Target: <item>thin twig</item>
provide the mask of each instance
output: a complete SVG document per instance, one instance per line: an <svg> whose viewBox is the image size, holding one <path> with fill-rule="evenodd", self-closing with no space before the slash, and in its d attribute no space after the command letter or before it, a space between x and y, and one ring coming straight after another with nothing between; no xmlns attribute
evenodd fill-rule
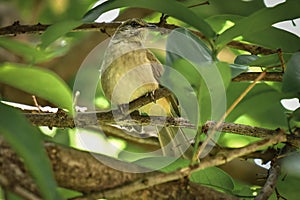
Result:
<svg viewBox="0 0 300 200"><path fill-rule="evenodd" d="M281 48L280 50L279 48L278 53L281 64L282 70L282 72L285 72L286 68L286 66L282 52Z"/></svg>
<svg viewBox="0 0 300 200"><path fill-rule="evenodd" d="M187 7L190 8L206 5L210 5L209 1L204 1L206 2L203 2L189 6Z"/></svg>
<svg viewBox="0 0 300 200"><path fill-rule="evenodd" d="M38 103L37 99L35 95L32 95L32 97L34 104L38 110L39 114L40 113L42 112L39 104Z"/></svg>

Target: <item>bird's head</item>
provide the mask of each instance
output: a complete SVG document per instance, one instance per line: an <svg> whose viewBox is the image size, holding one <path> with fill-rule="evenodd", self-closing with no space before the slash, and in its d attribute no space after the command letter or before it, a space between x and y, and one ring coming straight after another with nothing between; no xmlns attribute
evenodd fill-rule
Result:
<svg viewBox="0 0 300 200"><path fill-rule="evenodd" d="M126 21L121 25L118 28L115 33L115 40L116 38L121 39L125 39L131 41L140 41L145 39L147 33L147 29L151 28L155 28L157 26L146 23L144 20L136 18L134 18Z"/></svg>

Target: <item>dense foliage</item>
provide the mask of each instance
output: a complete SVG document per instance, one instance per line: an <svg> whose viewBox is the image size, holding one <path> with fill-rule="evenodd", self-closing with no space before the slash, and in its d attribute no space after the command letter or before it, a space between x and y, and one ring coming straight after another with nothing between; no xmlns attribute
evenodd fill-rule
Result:
<svg viewBox="0 0 300 200"><path fill-rule="evenodd" d="M181 28L173 30L186 36L187 41L177 41L174 31L168 36L166 49L170 51L162 54L153 51L162 62L180 72L190 83L197 97L200 118L197 122L200 127L208 120L217 120L225 111L222 107L214 107L217 98L229 108L255 79L247 77L242 81L233 81L243 73L267 71L275 74L276 80L259 81L255 85L225 119L226 122L237 123L274 130L279 128L289 133L294 131L300 118L299 109L289 110L282 105L281 100L294 98L298 100L300 89L300 36L285 30L277 28L273 24L286 21L299 30L300 25L295 23L300 16L297 0L290 0L272 7L267 7L262 0L249 1L235 0L226 1L218 0L211 0L208 5L198 5L200 1L192 0L183 1L165 0L111 0L92 8L94 2L85 0L39 1L1 1L0 3L14 10L8 22L0 21L2 27L12 25L14 20L19 20L21 24L52 24L42 34L17 34L13 36L0 36L0 68L1 100L27 104L34 104L31 95L35 95L41 105L50 105L69 111L70 116L74 115L73 108L72 90L80 65L87 55L80 55L82 46L82 54L87 54L96 45L92 40L96 34L105 35L98 30L75 32L70 30L83 24L91 23L103 13L120 7L121 20L126 19L126 10L133 8L146 8L152 11L142 17L149 22L158 23L162 13L170 16L166 20L166 24L174 24ZM34 128L19 111L1 102L0 107L0 134L15 150L23 159L36 181L45 199L58 199L59 195L66 196L64 189L59 194L46 154L41 144L43 140L48 140L77 148L79 143L74 130L69 128L63 129L54 128L50 131ZM197 183L207 185L227 193L242 197L251 197L260 190L249 183L243 184L219 168L208 168L192 175L189 179ZM283 181L279 180L277 187L281 195L288 199L295 199L299 194L297 182L299 182L299 160L291 159L285 167L294 172L286 171L287 176ZM227 133L221 136L218 141L219 145L225 148L236 148L255 142L258 138ZM107 109L109 104L98 87L95 96L96 109ZM143 152L142 146L129 146L123 138L116 138L116 142L122 144L124 150ZM193 70L203 70L210 67L218 69L218 73L204 77ZM176 166L164 169L165 173L172 171L179 167L187 165L186 161L179 161ZM121 152L113 152L111 156L125 160ZM223 94L213 92L219 90L218 79L222 80ZM134 161L144 166L152 160ZM179 52L178 46L182 49L188 49L188 52ZM218 115L213 116L214 109L218 109ZM271 148L280 149L284 145L279 145ZM107 155L110 152L99 152ZM177 56L174 52L185 56ZM274 194L271 198L276 199ZM135 160L131 158L126 161Z"/></svg>

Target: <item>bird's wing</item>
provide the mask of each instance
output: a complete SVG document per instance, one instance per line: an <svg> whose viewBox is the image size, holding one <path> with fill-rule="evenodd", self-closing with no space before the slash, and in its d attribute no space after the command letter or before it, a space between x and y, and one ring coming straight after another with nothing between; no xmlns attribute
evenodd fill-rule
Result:
<svg viewBox="0 0 300 200"><path fill-rule="evenodd" d="M162 75L164 71L163 65L159 62L159 61L153 54L150 50L147 50L147 51L146 55L151 64L152 69L154 78L159 82L159 80Z"/></svg>

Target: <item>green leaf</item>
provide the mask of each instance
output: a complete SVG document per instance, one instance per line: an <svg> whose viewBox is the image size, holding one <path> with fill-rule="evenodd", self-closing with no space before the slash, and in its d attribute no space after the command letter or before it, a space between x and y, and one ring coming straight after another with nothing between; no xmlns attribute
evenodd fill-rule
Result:
<svg viewBox="0 0 300 200"><path fill-rule="evenodd" d="M199 97L204 98L203 91L207 91L205 81L201 78L209 73L211 77L216 72L216 66L210 67L212 60L212 54L210 50L203 41L186 29L182 28L178 28L171 32L167 39L166 52L167 53L166 60L166 65L172 67L172 69L166 68L161 81L166 84L164 85L172 86L173 92L176 90L178 95L177 95L182 109L186 112L191 123L197 124L207 118L201 114L207 111L201 109L202 104L195 98L196 94L198 99ZM199 106L200 114L203 120L199 120L197 108ZM209 93L206 97L210 99Z"/></svg>
<svg viewBox="0 0 300 200"><path fill-rule="evenodd" d="M222 170L216 167L212 167L202 170L200 170L191 174L190 179L193 183L194 182L205 185L215 187L219 189L222 189L226 191L232 191L234 188L234 183L231 177Z"/></svg>
<svg viewBox="0 0 300 200"><path fill-rule="evenodd" d="M249 67L247 66L253 61L254 61L259 58L258 56L254 55L240 55L236 57L234 61L234 64L230 64L230 68L232 73L232 78L233 78L244 72L248 70Z"/></svg>
<svg viewBox="0 0 300 200"><path fill-rule="evenodd" d="M214 1L209 1L209 5L199 6L191 8L195 12L199 15L205 17L205 18L218 15L233 15L247 16L260 9L265 7L265 5L263 1L249 1L233 0L227 1L224 4L224 0L212 0ZM199 4L199 0L190 0L186 1L182 2L185 3L189 5L189 6ZM229 16L228 16L228 19L233 19Z"/></svg>
<svg viewBox="0 0 300 200"><path fill-rule="evenodd" d="M281 65L281 62L278 54L271 54L269 55L261 56L249 63L249 65L254 66L259 66L263 67L274 66ZM282 54L285 61L289 60L291 58L291 54L289 53L284 53Z"/></svg>
<svg viewBox="0 0 300 200"><path fill-rule="evenodd" d="M293 55L287 64L287 68L285 74L284 72L282 87L282 91L285 92L292 92L299 93L300 91L300 52L298 52L294 54Z"/></svg>
<svg viewBox="0 0 300 200"><path fill-rule="evenodd" d="M198 63L209 62L213 60L211 51L203 41L198 38L200 37L198 37L188 30L184 28L176 28L168 35L166 49L167 56L166 59L166 65L168 66L172 66L174 62L178 59L182 58L186 59L195 63Z"/></svg>
<svg viewBox="0 0 300 200"><path fill-rule="evenodd" d="M231 71L231 77L234 78L241 74L242 73L247 71L248 70L248 66L236 64L229 64Z"/></svg>
<svg viewBox="0 0 300 200"><path fill-rule="evenodd" d="M300 108L297 108L294 112L293 110L292 116L295 121L299 122L300 120Z"/></svg>
<svg viewBox="0 0 300 200"><path fill-rule="evenodd" d="M226 14L222 14L224 15L214 15L209 17L204 21L208 22L213 29L213 30L219 34L220 34L232 26L237 22L243 18L242 16Z"/></svg>
<svg viewBox="0 0 300 200"><path fill-rule="evenodd" d="M83 18L83 22L91 22L98 18L102 14L107 11L117 8L124 7L138 7L150 9L163 13L167 14L184 22L194 27L200 31L208 38L214 38L215 34L210 25L206 22L200 17L196 15L193 11L187 8L182 4L172 0L163 0L165 1L157 0L150 0L152 1L146 0L111 0L103 3L90 10Z"/></svg>
<svg viewBox="0 0 300 200"><path fill-rule="evenodd" d="M192 100L194 99L190 96L191 91L187 90L186 87L180 88L183 81L178 78L175 74L166 70L164 76L166 76L164 82L168 82L168 86L173 84L175 88L183 93L186 97L180 98L181 101L180 104L184 111L188 112L188 116L193 116L189 113L196 113L195 106L199 106L200 119L198 123L202 124L208 120L217 120L225 112L226 102L226 93L225 95L226 87L228 86L231 79L231 72L228 64L220 62L214 62L192 63L184 59L180 59L173 63L173 69L175 69L177 73L181 74L190 85L190 88L192 88L197 96L198 99L196 104Z"/></svg>
<svg viewBox="0 0 300 200"><path fill-rule="evenodd" d="M252 43L272 49L280 49L284 52L287 52L292 53L299 50L300 42L300 41L299 37L287 31L283 30L273 27L266 27L266 29L256 32L252 34L247 34L243 35L243 40Z"/></svg>
<svg viewBox="0 0 300 200"><path fill-rule="evenodd" d="M9 191L5 191L5 196L6 196L5 200L24 200L24 199L17 195Z"/></svg>
<svg viewBox="0 0 300 200"><path fill-rule="evenodd" d="M45 51L38 48L32 45L28 44L15 40L7 38L0 38L0 47L2 47L18 55L19 56L24 58L27 62L32 63L38 63L46 61L60 54L60 52L55 52Z"/></svg>
<svg viewBox="0 0 300 200"><path fill-rule="evenodd" d="M258 59L259 57L255 55L240 55L236 57L234 61L235 64L242 65L250 65L248 64Z"/></svg>
<svg viewBox="0 0 300 200"><path fill-rule="evenodd" d="M73 20L65 20L67 21L62 21L58 23L54 24L47 28L47 30L42 34L41 39L42 43L40 45L41 48L44 49L50 45L53 42L73 29L81 25L82 23L81 21Z"/></svg>
<svg viewBox="0 0 300 200"><path fill-rule="evenodd" d="M263 8L247 17L244 18L238 22L232 27L227 30L217 38L216 43L217 45L221 46L226 44L235 38L239 36L253 35L260 31L264 30L272 26L274 23L282 21L296 18L300 17L300 13L298 7L298 0L289 0L272 8Z"/></svg>
<svg viewBox="0 0 300 200"><path fill-rule="evenodd" d="M230 114L226 119L227 122L232 122L244 124L261 127L275 129L279 127L287 128L287 121L285 111L280 102L286 96L280 92L277 88L281 88L281 83L257 83L256 85L236 107ZM232 104L243 91L248 87L250 83L244 82L232 82L227 90L227 96L228 108Z"/></svg>
<svg viewBox="0 0 300 200"><path fill-rule="evenodd" d="M278 179L277 183L276 184L276 189L277 187L280 192L281 190L280 195L287 199L292 199L290 200L297 199L298 199L300 195L299 184L300 180L299 169L299 159L300 157L298 156L297 160L293 161L295 162L289 164L294 165L294 169L288 168L290 169L283 169L284 171ZM273 200L278 200L278 195L274 192L270 198L268 199ZM287 164L285 163L283 163L283 165ZM283 166L283 168L286 167L286 166ZM295 171L292 171L290 170L294 170ZM286 157L289 158L289 157L290 156ZM296 171L295 168L297 169Z"/></svg>
<svg viewBox="0 0 300 200"><path fill-rule="evenodd" d="M224 108L226 107L225 89L228 85L231 79L230 69L228 64L213 61L211 50L207 47L205 43L196 36L186 29L180 28L181 29L176 29L171 32L167 40L167 52L166 65L171 67L184 77L196 94L199 102L196 104L199 108L201 119L197 122L201 124L208 120L218 120L221 115L225 112ZM186 100L180 104L187 113L195 113L197 108L192 103L192 98L188 96L191 92L185 88L177 89L186 94L186 98L180 98ZM180 88L178 82L182 83L184 81L179 81L180 79L175 76L175 74L166 70L163 76L168 85L174 85L174 88ZM192 114L187 115L192 116Z"/></svg>
<svg viewBox="0 0 300 200"><path fill-rule="evenodd" d="M167 173L168 172L174 171L181 168L186 167L190 164L190 162L189 160L181 159L182 158L177 159L173 157L150 157L146 158L143 158L138 160L134 162L133 163L140 166L155 170L159 170Z"/></svg>
<svg viewBox="0 0 300 200"><path fill-rule="evenodd" d="M53 72L48 70L36 67L27 67L26 65L22 65L14 63L8 63L0 65L0 82L4 83L22 90L29 93L40 97L51 102L61 108L67 109L71 114L73 113L72 100L72 93L70 89L63 80L59 77Z"/></svg>
<svg viewBox="0 0 300 200"><path fill-rule="evenodd" d="M37 129L30 125L26 118L22 115L15 109L9 106L0 103L0 133L4 138L12 147L16 151L18 155L22 157L27 168L30 172L34 178L37 184L40 189L44 199L49 200L54 200L61 199L57 191L57 188L52 171L51 166L44 148L41 140L41 136Z"/></svg>

